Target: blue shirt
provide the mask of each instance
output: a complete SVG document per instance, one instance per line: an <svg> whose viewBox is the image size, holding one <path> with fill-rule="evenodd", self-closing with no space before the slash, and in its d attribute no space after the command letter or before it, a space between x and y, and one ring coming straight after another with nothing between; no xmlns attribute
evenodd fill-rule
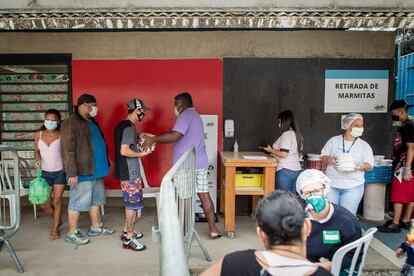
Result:
<svg viewBox="0 0 414 276"><path fill-rule="evenodd" d="M401 244L400 249L401 247L406 254L407 254L406 263L412 266L414 266L414 252L413 248L406 243L405 242Z"/></svg>
<svg viewBox="0 0 414 276"><path fill-rule="evenodd" d="M89 120L87 121L90 132L92 144L93 152L94 167L95 173L92 175L82 175L78 176L78 182L87 181L98 179L109 175L109 166L107 157L107 153L105 141L97 125L92 121Z"/></svg>

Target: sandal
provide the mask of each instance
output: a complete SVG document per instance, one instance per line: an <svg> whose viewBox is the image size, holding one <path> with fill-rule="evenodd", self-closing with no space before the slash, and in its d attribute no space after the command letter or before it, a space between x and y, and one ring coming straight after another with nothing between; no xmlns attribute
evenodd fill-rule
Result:
<svg viewBox="0 0 414 276"><path fill-rule="evenodd" d="M217 232L219 233L210 233L209 236L210 239L217 239L221 238L222 235L221 232Z"/></svg>
<svg viewBox="0 0 414 276"><path fill-rule="evenodd" d="M59 231L58 231L54 233L53 232L52 230L49 235L50 240L56 240L60 238L60 235Z"/></svg>

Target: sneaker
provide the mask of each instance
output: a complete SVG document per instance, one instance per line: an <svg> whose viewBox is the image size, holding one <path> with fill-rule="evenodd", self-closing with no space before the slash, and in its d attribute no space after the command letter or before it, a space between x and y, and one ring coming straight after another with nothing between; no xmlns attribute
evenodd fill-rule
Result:
<svg viewBox="0 0 414 276"><path fill-rule="evenodd" d="M115 230L113 230L102 226L98 228L96 228L90 227L90 229L87 234L90 237L92 237L100 235L111 235L115 233Z"/></svg>
<svg viewBox="0 0 414 276"><path fill-rule="evenodd" d="M65 242L72 243L78 245L83 245L89 243L89 239L88 238L83 236L78 228L73 234L69 234L69 233L66 235Z"/></svg>
<svg viewBox="0 0 414 276"><path fill-rule="evenodd" d="M387 223L383 225L377 227L379 232L390 233L400 233L401 231L401 227L397 224L393 224L395 223L387 224Z"/></svg>
<svg viewBox="0 0 414 276"><path fill-rule="evenodd" d="M123 243L123 249L127 249L135 251L142 251L146 249L146 246L142 244L136 239L133 236L130 240L126 239Z"/></svg>
<svg viewBox="0 0 414 276"><path fill-rule="evenodd" d="M141 239L143 237L143 233L139 232L135 232L134 231L133 238L137 239ZM123 231L122 232L120 237L121 241L123 241L124 242L127 238L127 232Z"/></svg>

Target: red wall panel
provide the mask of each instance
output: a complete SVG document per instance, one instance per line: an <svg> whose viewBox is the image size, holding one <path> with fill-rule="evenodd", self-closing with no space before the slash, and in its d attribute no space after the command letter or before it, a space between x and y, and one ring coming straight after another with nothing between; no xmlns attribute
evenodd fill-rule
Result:
<svg viewBox="0 0 414 276"><path fill-rule="evenodd" d="M72 66L73 88L73 103L76 104L77 97L86 92L96 96L98 104L98 111L97 120L102 128L108 145L111 164L111 176L105 179L106 187L112 189L119 189L119 182L113 178L113 163L114 157L113 132L116 124L127 116L127 110L126 105L127 101L133 98L141 98L152 110L147 112L143 121L138 123L138 131L158 134L171 130L175 122L174 107L174 96L183 91L191 93L196 110L201 114L219 114L219 127L218 150L222 149L221 127L222 119L222 94L223 72L222 59L192 59L190 60L74 60ZM172 145L158 145L156 151L150 155L142 159L148 181L151 186L159 186L163 176L172 164Z"/></svg>

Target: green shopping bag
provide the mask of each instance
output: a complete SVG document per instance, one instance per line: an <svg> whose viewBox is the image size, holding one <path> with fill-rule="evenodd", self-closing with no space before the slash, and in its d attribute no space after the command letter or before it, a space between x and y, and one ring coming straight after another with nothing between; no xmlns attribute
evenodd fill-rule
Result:
<svg viewBox="0 0 414 276"><path fill-rule="evenodd" d="M34 179L30 182L29 193L29 201L33 204L41 204L45 203L48 199L49 198L50 188L47 181L43 178L41 176L41 170L39 167L36 172L37 175L35 179Z"/></svg>

